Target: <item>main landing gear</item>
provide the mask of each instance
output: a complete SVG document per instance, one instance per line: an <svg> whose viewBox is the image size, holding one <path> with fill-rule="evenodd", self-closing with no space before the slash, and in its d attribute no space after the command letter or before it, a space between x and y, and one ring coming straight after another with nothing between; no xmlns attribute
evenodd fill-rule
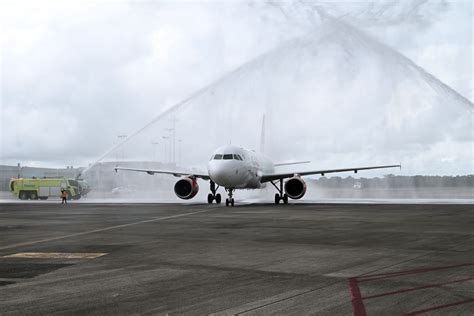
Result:
<svg viewBox="0 0 474 316"><path fill-rule="evenodd" d="M236 189L230 188L225 188L225 189L228 193L228 198L226 198L226 206L234 206L234 204L233 191Z"/></svg>
<svg viewBox="0 0 474 316"><path fill-rule="evenodd" d="M283 193L283 179L280 179L279 182L279 187L276 185L274 181L271 181L272 185L277 189L279 193L276 193L275 196L275 204L279 204L280 200L282 200L284 204L288 204L288 195Z"/></svg>
<svg viewBox="0 0 474 316"><path fill-rule="evenodd" d="M216 194L218 187L219 189L218 185L217 188L215 184L211 179L210 181L210 189L212 193L209 193L208 196L208 204L212 204L212 203L215 199L217 205L221 203L221 195L218 193Z"/></svg>

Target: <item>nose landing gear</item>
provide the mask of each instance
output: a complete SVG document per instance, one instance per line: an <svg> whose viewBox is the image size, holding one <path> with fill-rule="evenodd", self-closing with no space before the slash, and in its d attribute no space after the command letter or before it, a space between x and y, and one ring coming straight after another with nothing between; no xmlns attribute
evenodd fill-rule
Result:
<svg viewBox="0 0 474 316"><path fill-rule="evenodd" d="M228 193L229 198L226 198L226 206L234 206L234 204L233 191L236 189L230 188L225 188L225 189Z"/></svg>
<svg viewBox="0 0 474 316"><path fill-rule="evenodd" d="M207 201L208 199L208 204L212 204L212 203L215 199L217 205L221 203L221 194L218 193L216 194L218 187L219 189L218 185L217 188L215 184L211 179L210 181L210 189L212 193L209 193L208 196Z"/></svg>

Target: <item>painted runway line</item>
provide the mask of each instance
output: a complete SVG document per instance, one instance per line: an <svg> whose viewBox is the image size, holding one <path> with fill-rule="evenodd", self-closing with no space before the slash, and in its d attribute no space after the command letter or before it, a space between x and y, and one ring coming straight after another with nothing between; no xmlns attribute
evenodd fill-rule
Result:
<svg viewBox="0 0 474 316"><path fill-rule="evenodd" d="M354 316L365 316L366 314L365 308L361 295L360 289L357 282L357 278L350 278L349 281L349 288L351 295L351 300L353 308L353 312Z"/></svg>
<svg viewBox="0 0 474 316"><path fill-rule="evenodd" d="M454 306L463 305L465 304L474 302L474 299L466 299L468 300L459 301L441 305L436 306L428 308L410 312L405 314L405 316L412 316L416 315L423 314L434 311L450 307Z"/></svg>
<svg viewBox="0 0 474 316"><path fill-rule="evenodd" d="M381 297L389 296L426 289L440 287L447 285L471 281L474 280L474 277L471 277L433 284L428 284L416 287L406 288L393 291L370 295L371 296L362 296L359 286L360 283L378 280L390 279L405 276L409 276L427 273L436 271L473 266L473 262L444 266L413 269L385 273L381 273L349 278L349 288L351 295L351 299L354 316L365 316L366 314L364 300L373 299ZM474 302L474 299L470 298L466 300L435 306L406 313L405 315L417 315L426 313L437 310L469 303Z"/></svg>
<svg viewBox="0 0 474 316"><path fill-rule="evenodd" d="M108 253L73 253L51 252L22 252L3 256L3 258L22 258L43 259L92 259L106 255Z"/></svg>
<svg viewBox="0 0 474 316"><path fill-rule="evenodd" d="M212 211L219 208L212 208L206 210L175 215L169 216L152 218L147 220L112 226L107 227L88 231L75 233L67 235L60 236L43 239L38 240L34 241L19 243L0 247L0 250L6 250L8 249L29 246L41 243L59 240L64 239L96 233L137 225L165 220L182 217L194 215Z"/></svg>

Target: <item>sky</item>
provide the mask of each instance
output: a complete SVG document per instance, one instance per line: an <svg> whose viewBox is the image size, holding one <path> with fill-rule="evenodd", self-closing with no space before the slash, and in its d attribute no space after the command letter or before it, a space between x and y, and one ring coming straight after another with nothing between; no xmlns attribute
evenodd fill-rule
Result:
<svg viewBox="0 0 474 316"><path fill-rule="evenodd" d="M180 141L177 149L180 163L187 166L204 166L215 147L229 143L257 149L262 116L266 115L266 152L278 161L301 159L311 160L315 167L342 167L403 162L403 174L433 174L450 175L474 173L473 98L473 4L469 1L379 1L373 2L323 1L3 1L0 5L1 34L0 105L1 135L0 164L64 167L68 165L85 166L95 161L120 141L119 135L130 135L162 112L190 96L196 91L201 91L182 106L127 141L125 145L105 156L104 160L124 159L131 160L170 159L169 128L174 125Z"/></svg>

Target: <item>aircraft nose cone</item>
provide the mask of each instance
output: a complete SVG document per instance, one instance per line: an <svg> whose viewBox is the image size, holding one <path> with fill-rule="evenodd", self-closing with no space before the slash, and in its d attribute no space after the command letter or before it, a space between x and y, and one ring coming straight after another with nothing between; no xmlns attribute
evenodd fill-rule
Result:
<svg viewBox="0 0 474 316"><path fill-rule="evenodd" d="M223 168L211 168L209 171L210 176L214 182L215 182L219 185L220 185L224 186L228 184L229 180L229 172Z"/></svg>
<svg viewBox="0 0 474 316"><path fill-rule="evenodd" d="M221 186L228 187L233 187L237 186L236 180L238 180L236 176L236 170L233 169L235 168L228 168L227 166L221 165L214 165L209 167L209 174L212 180L217 184Z"/></svg>

